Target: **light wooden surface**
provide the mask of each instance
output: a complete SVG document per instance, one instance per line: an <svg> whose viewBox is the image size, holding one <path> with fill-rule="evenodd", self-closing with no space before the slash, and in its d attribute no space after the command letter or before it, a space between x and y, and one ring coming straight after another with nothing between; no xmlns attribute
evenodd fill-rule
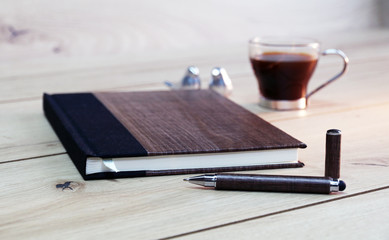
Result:
<svg viewBox="0 0 389 240"><path fill-rule="evenodd" d="M200 28L208 22L190 23L192 34L199 34L203 37L195 45L190 34L178 40L161 30L158 34L151 30L152 23L145 20L135 27L145 32L132 31L129 35L118 36L119 30L108 31L109 25L97 27L96 20L104 17L121 24L122 19L151 16L146 3L137 5L142 11L129 10L132 14L127 15L125 9L116 15L107 3L106 10L90 11L90 22L80 16L89 12L86 8L75 9L71 3L63 8L56 8L54 3L41 1L52 9L43 16L36 6L35 11L30 11L28 1L21 1L19 6L0 8L1 19L0 110L0 239L152 239L163 238L214 239L218 238L237 239L267 238L272 239L359 239L386 239L389 232L388 217L389 183L389 29L366 30L365 26L378 25L374 20L368 24L360 19L369 19L375 10L374 6L360 1L347 11L367 10L358 18L350 17L338 26L345 28L347 20L357 23L353 31L342 32L331 29L329 24L324 28L337 34L312 33L323 42L323 48L341 48L350 57L350 69L346 76L313 96L307 110L279 112L259 108L257 86L248 61L246 41L248 32L254 32L255 21L245 29L233 24L241 14L233 14L224 27L231 25L243 34L218 44L211 32L217 27ZM306 143L308 148L300 152L300 159L307 165L301 169L285 169L250 172L271 174L322 175L324 171L325 134L327 129L338 128L342 130L342 164L341 175L348 185L345 192L329 195L219 191L198 188L182 181L187 175L95 181L83 181L44 116L42 109L42 93L71 92L106 90L119 91L168 90L163 84L164 80L178 81L184 73L186 66L195 64L199 67L205 88L211 68L218 65L226 68L235 86L231 99ZM335 57L323 57L308 88L312 89L340 69L341 60ZM165 13L156 16L162 26L174 28L169 32L183 32L186 25L181 23L184 14L178 14L166 6ZM93 38L102 29L106 29L111 37ZM163 40L146 42L146 36L163 36ZM27 33L10 34L10 26L20 31L27 29ZM72 189L56 187L69 181ZM201 3L198 9L204 9L207 3ZM82 18L82 24L73 27ZM314 28L306 27L305 31L309 32ZM21 17L27 15L31 22ZM164 19L171 12L173 17ZM182 4L180 10L188 10ZM119 29L128 27L124 23Z"/></svg>
<svg viewBox="0 0 389 240"><path fill-rule="evenodd" d="M193 1L159 0L116 0L112 2L104 0L69 0L65 2L46 0L18 0L2 0L0 11L0 60L9 63L29 62L32 58L58 58L73 57L86 58L90 56L101 57L116 55L126 56L130 62L140 57L144 58L145 54L151 56L165 53L164 59L173 52L204 47L215 47L221 44L246 42L248 38L256 35L291 34L315 37L328 33L335 34L342 32L378 27L387 14L382 11L384 3L374 0L370 1L358 0L329 0L325 1L317 0L264 0L260 1L246 0L235 1L231 0ZM34 69L38 72L48 69Z"/></svg>

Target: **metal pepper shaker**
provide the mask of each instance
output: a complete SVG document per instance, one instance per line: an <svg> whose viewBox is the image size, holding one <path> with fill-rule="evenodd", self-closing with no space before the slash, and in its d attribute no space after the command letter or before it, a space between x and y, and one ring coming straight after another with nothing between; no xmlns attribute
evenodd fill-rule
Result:
<svg viewBox="0 0 389 240"><path fill-rule="evenodd" d="M199 69L195 66L189 66L187 69L187 71L181 82L181 89L200 89L201 87L201 81L199 75Z"/></svg>
<svg viewBox="0 0 389 240"><path fill-rule="evenodd" d="M212 69L211 74L211 79L209 84L209 88L217 92L222 95L226 96L226 97L230 95L232 93L233 87L232 82L225 69L221 67L216 67Z"/></svg>
<svg viewBox="0 0 389 240"><path fill-rule="evenodd" d="M189 66L186 71L184 76L181 81L182 82L177 83L169 82L171 81L166 81L164 82L166 86L173 90L178 90L182 89L187 90L191 90L200 89L201 87L201 81L199 75L199 71L198 67L194 66Z"/></svg>

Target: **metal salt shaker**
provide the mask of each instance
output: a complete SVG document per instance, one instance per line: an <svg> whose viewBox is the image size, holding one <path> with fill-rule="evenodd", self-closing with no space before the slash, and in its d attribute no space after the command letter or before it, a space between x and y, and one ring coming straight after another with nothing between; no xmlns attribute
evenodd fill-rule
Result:
<svg viewBox="0 0 389 240"><path fill-rule="evenodd" d="M199 75L199 69L195 66L191 66L187 68L187 70L186 74L183 78L181 82L181 89L200 89L201 87L201 83Z"/></svg>
<svg viewBox="0 0 389 240"><path fill-rule="evenodd" d="M233 88L231 80L227 73L225 69L221 67L216 67L212 69L211 74L211 78L209 86L210 89L215 91L222 95L226 96L226 97L230 95L232 92Z"/></svg>
<svg viewBox="0 0 389 240"><path fill-rule="evenodd" d="M201 87L201 81L199 75L199 69L195 66L189 66L185 74L180 83L175 83L168 81L164 81L165 85L169 87L170 89L174 90L185 89L183 90L200 89Z"/></svg>

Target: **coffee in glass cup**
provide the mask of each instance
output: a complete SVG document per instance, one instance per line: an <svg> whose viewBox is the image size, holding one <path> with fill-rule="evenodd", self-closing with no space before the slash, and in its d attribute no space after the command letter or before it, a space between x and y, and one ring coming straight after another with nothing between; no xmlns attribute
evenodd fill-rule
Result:
<svg viewBox="0 0 389 240"><path fill-rule="evenodd" d="M337 49L328 49L320 53L320 44L315 40L303 38L283 38L277 37L257 38L259 37L249 40L249 54L250 60L253 70L258 82L260 94L260 105L269 108L279 110L306 109L307 105L307 101L310 96L318 91L344 74L347 70L348 58L343 52ZM319 55L327 55L334 54L341 56L344 62L342 71L326 82L311 92L307 93L308 82L313 74L319 59Z"/></svg>

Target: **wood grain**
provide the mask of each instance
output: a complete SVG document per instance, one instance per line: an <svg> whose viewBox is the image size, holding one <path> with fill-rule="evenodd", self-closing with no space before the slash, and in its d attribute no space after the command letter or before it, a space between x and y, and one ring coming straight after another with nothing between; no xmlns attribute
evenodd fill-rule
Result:
<svg viewBox="0 0 389 240"><path fill-rule="evenodd" d="M330 185L330 181L333 178L327 177L299 176L277 175L242 174L217 174L216 189L221 190L253 191L279 192L296 193L316 193L327 194L331 193Z"/></svg>
<svg viewBox="0 0 389 240"><path fill-rule="evenodd" d="M43 74L38 77L30 77L22 76L19 80L11 78L7 80L1 79L3 86L0 90L0 98L4 96L4 100L0 106L0 123L1 133L0 138L2 157L0 161L28 158L34 156L44 155L62 152L64 151L43 115L40 98L43 91L51 89L51 91L77 91L99 89L140 91L138 90L160 90L164 86L160 83L141 84L152 79L157 79L159 75L171 76L175 73L176 77L181 77L183 67L177 66L167 70L155 69L148 72L144 70L138 72L135 68L128 72L120 72L126 68L123 66L115 69L112 81L107 81L110 71L105 73L97 68L96 76L92 70L79 72L70 70L54 74L50 73ZM238 72L230 71L234 83L236 83L232 99L267 120L273 122L318 115L330 112L338 112L372 107L389 102L387 92L388 82L385 74L388 61L383 54L389 53L389 46L385 44L376 43L372 46L360 43L356 44L355 48L348 50L352 54L350 70L346 76L314 96L311 101L309 107L306 111L272 112L257 106L258 92L255 80L245 56L236 58L236 62L230 62L230 70L238 70L246 73L242 75ZM313 78L312 84L316 83L330 75L335 70L337 58L318 66L317 73ZM348 40L352 43L356 39L367 41L369 35L373 39L386 39L387 31L383 31L383 35L361 33ZM214 53L220 57L225 56L223 48L218 54ZM232 56L239 55L239 51L229 51ZM76 80L65 86L68 79ZM127 87L119 88L120 84L128 84ZM345 87L351 93L345 95ZM30 130L34 128L34 134L29 134ZM13 123L12 128L8 127L9 123ZM129 81L127 74L132 76ZM132 78L140 81L133 82ZM115 76L120 76L120 80ZM28 70L25 74L29 74ZM118 88L110 88L114 86Z"/></svg>
<svg viewBox="0 0 389 240"><path fill-rule="evenodd" d="M376 2L355 1L349 0L342 2L331 0L325 3L305 1L291 1L287 3L283 3L284 7L279 7L279 4L269 0L259 2L247 1L238 2L232 1L201 1L195 4L187 4L169 0L163 3L153 0L141 1L143 2L118 0L113 4L100 0L94 1L88 0L81 2L72 0L63 3L44 0L37 1L33 4L28 1L16 2L9 0L5 0L0 11L0 23L1 59L14 62L27 59L53 57L57 58L126 55L131 58L144 54L152 55L157 52L165 52L203 46L217 46L221 41L226 44L244 42L255 34L269 35L283 33L302 35L311 35L334 33L356 29L365 29L380 26L379 9Z"/></svg>
<svg viewBox="0 0 389 240"><path fill-rule="evenodd" d="M337 129L331 129L327 131L326 138L326 144L325 163L325 167L324 176L329 177L336 179L340 178L341 155L341 131Z"/></svg>
<svg viewBox="0 0 389 240"><path fill-rule="evenodd" d="M202 238L314 238L330 239L371 238L385 239L389 232L386 222L388 194L389 139L387 135L389 99L388 95L389 29L365 29L380 25L375 18L379 6L372 2L354 1L321 3L306 1L304 7L293 1L281 9L278 3L269 8L268 2L199 2L195 4L147 1L138 3L123 1L112 3L98 1L90 2L11 1L5 0L0 9L0 190L0 239L48 239L111 238L154 239L184 234L195 239ZM179 81L188 65L198 65L205 89L210 69L217 65L225 67L232 78L235 89L231 98L235 101L306 143L309 147L299 153L306 166L299 169L266 170L266 174L307 175L323 175L325 155L325 132L332 127L342 129L342 155L341 176L349 185L344 193L329 196L325 195L215 191L198 189L183 182L181 176L174 176L83 182L43 116L41 108L41 93L124 90L164 90L163 80ZM323 48L340 48L350 57L350 70L344 77L313 96L306 111L274 112L259 107L257 86L247 58L247 39L256 34L287 33L315 37L323 43ZM311 90L337 71L340 66L337 58L322 58L309 86Z"/></svg>
<svg viewBox="0 0 389 240"><path fill-rule="evenodd" d="M386 147L389 143L389 138L379 130L385 129L388 117L387 105L341 112L336 112L302 118L275 122L278 126L306 140L309 147L301 153L302 160L307 162L306 167L298 169L267 170L265 174L304 175L323 176L326 129L335 126L341 128L343 134L342 177L348 184L346 191L335 195L288 194L282 193L240 193L225 191L206 190L193 187L181 181L185 176L172 176L130 179L123 179L112 181L83 181L67 155L56 156L25 161L12 162L0 165L2 171L9 174L1 174L0 205L2 212L0 216L0 232L6 238L27 238L32 235L43 238L50 238L59 233L66 237L71 237L74 232L87 237L92 230L104 236L120 237L126 231L126 237L150 239L166 237L252 218L262 217L282 211L290 211L297 207L304 207L311 204L319 204L335 198L340 198L353 194L360 194L370 190L386 187L389 181L388 154ZM56 185L65 183L70 181L79 186L75 191L58 189ZM366 135L379 141L366 141ZM375 124L371 124L371 116L374 116ZM153 223L153 232L148 228ZM242 202L244 207L236 208ZM258 171L250 173L265 173ZM368 127L358 128L362 125ZM105 227L109 223L110 227Z"/></svg>
<svg viewBox="0 0 389 240"><path fill-rule="evenodd" d="M188 91L165 91L143 92L131 92L115 93L111 92L95 93L95 95L141 144L150 155L222 152L252 150L259 150L306 147L304 144L285 133L236 104L226 99L220 95L210 90L190 90Z"/></svg>
<svg viewBox="0 0 389 240"><path fill-rule="evenodd" d="M385 239L389 233L389 226L388 222L383 220L389 213L387 201L389 197L389 191L387 186L386 188L371 192L361 195L357 195L337 201L333 201L317 206L311 206L306 208L283 212L265 217L260 217L251 221L245 221L223 227L212 229L189 235L180 237L180 239L212 239L216 238L241 239L266 238L273 239L335 239ZM283 230L278 229L281 225Z"/></svg>

